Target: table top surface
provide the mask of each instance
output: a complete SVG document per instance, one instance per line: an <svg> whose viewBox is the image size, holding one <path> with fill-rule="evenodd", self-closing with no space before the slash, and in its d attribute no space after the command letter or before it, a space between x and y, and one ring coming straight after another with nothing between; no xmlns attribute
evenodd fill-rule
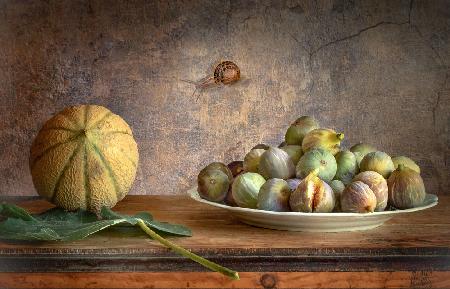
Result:
<svg viewBox="0 0 450 289"><path fill-rule="evenodd" d="M241 264L237 267L245 267L251 264L259 264L261 271L264 267L264 262L280 262L280 268L290 265L292 269L299 269L304 262L318 261L317 266L329 264L335 269L349 268L357 258L361 259L353 266L373 265L378 262L390 262L399 266L432 266L437 269L447 270L450 264L450 196L440 196L438 205L427 210L396 216L381 226L372 230L351 232L329 233L298 232L280 231L254 227L241 223L224 210L194 201L185 196L128 196L114 207L115 211L128 214L133 214L140 211L150 211L156 220L186 225L193 230L193 237L170 237L171 241L204 256L226 264ZM70 242L48 242L36 243L0 241L0 257L11 261L10 266L17 270L26 265L19 260L32 258L44 262L42 266L51 266L42 260L57 256L69 262L70 266L65 263L70 270L90 270L85 263L70 263L74 260L96 260L115 259L128 260L138 268L149 269L173 259L174 264L162 268L180 268L186 265L178 256L138 231L125 236L115 230L98 233L83 240ZM3 200L14 202L34 213L41 212L51 207L48 202L35 198L3 198ZM408 265L405 258L412 258L414 265ZM103 269L108 268L108 264L102 263ZM5 264L0 270L8 270Z"/></svg>

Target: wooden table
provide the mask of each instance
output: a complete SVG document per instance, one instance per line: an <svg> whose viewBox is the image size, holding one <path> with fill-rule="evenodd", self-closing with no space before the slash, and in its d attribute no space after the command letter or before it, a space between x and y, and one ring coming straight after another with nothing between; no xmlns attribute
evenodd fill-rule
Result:
<svg viewBox="0 0 450 289"><path fill-rule="evenodd" d="M441 196L438 206L428 210L396 217L380 227L369 231L338 233L312 233L279 231L257 228L242 224L225 211L192 201L186 197L152 196L129 196L115 207L116 211L132 214L137 211L150 211L156 219L187 225L193 230L193 238L170 238L176 243L214 261L239 271L241 279L235 282L217 273L210 272L190 260L180 257L142 234L126 237L114 232L104 232L81 241L65 243L42 243L38 244L9 242L0 242L0 288L86 288L141 288L145 287L158 288L211 288L222 287L247 288L450 288L450 197ZM50 207L44 200L15 198L14 202L34 212L40 212Z"/></svg>

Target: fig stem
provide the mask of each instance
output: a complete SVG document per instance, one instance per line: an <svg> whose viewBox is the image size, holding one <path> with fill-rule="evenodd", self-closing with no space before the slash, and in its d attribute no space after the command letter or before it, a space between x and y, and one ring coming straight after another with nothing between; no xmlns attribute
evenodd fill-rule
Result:
<svg viewBox="0 0 450 289"><path fill-rule="evenodd" d="M316 168L310 172L306 177L305 179L308 180L310 180L314 178L315 177L317 177L320 171L319 168Z"/></svg>
<svg viewBox="0 0 450 289"><path fill-rule="evenodd" d="M237 272L201 257L179 246L165 239L155 232L148 227L143 220L139 219L137 223L141 229L153 239L159 242L165 246L171 249L177 253L190 259L196 262L213 271L218 272L231 278L239 281L239 275Z"/></svg>
<svg viewBox="0 0 450 289"><path fill-rule="evenodd" d="M344 138L344 133L337 133L336 136L338 140L343 140Z"/></svg>

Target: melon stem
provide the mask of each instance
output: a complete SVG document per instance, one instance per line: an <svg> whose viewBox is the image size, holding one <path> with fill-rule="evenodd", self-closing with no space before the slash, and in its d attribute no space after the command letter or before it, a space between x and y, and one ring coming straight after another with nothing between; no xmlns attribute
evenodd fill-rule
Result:
<svg viewBox="0 0 450 289"><path fill-rule="evenodd" d="M237 272L222 266L197 255L169 241L165 239L155 232L148 227L143 220L139 219L137 223L141 229L153 239L159 242L165 246L171 249L177 253L190 259L196 262L213 271L218 272L231 278L239 281L239 276Z"/></svg>
<svg viewBox="0 0 450 289"><path fill-rule="evenodd" d="M79 133L80 136L87 137L87 131L89 131L85 128L83 128Z"/></svg>

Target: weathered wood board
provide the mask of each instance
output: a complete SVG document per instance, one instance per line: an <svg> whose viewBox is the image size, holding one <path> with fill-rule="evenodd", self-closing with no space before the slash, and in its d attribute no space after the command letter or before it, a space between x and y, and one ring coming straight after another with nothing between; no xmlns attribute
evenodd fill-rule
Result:
<svg viewBox="0 0 450 289"><path fill-rule="evenodd" d="M450 286L450 197L441 196L438 206L427 210L393 218L384 225L370 231L336 233L319 233L276 231L248 226L236 220L225 211L195 202L183 196L129 196L115 207L117 211L130 214L140 211L150 211L156 219L187 225L193 230L193 238L171 238L174 242L203 256L239 271L242 279L238 281L230 281L216 273L207 272L204 268L189 260L175 254L138 232L125 236L118 231L110 230L80 241L64 243L21 243L4 241L0 242L0 288L24 288L34 286L41 288L63 287L78 288L84 287L95 288L111 287L118 288L154 287L159 288L177 287L208 288L224 287L247 288L350 288L445 288ZM45 201L33 199L17 203L34 212L40 212L52 206Z"/></svg>

